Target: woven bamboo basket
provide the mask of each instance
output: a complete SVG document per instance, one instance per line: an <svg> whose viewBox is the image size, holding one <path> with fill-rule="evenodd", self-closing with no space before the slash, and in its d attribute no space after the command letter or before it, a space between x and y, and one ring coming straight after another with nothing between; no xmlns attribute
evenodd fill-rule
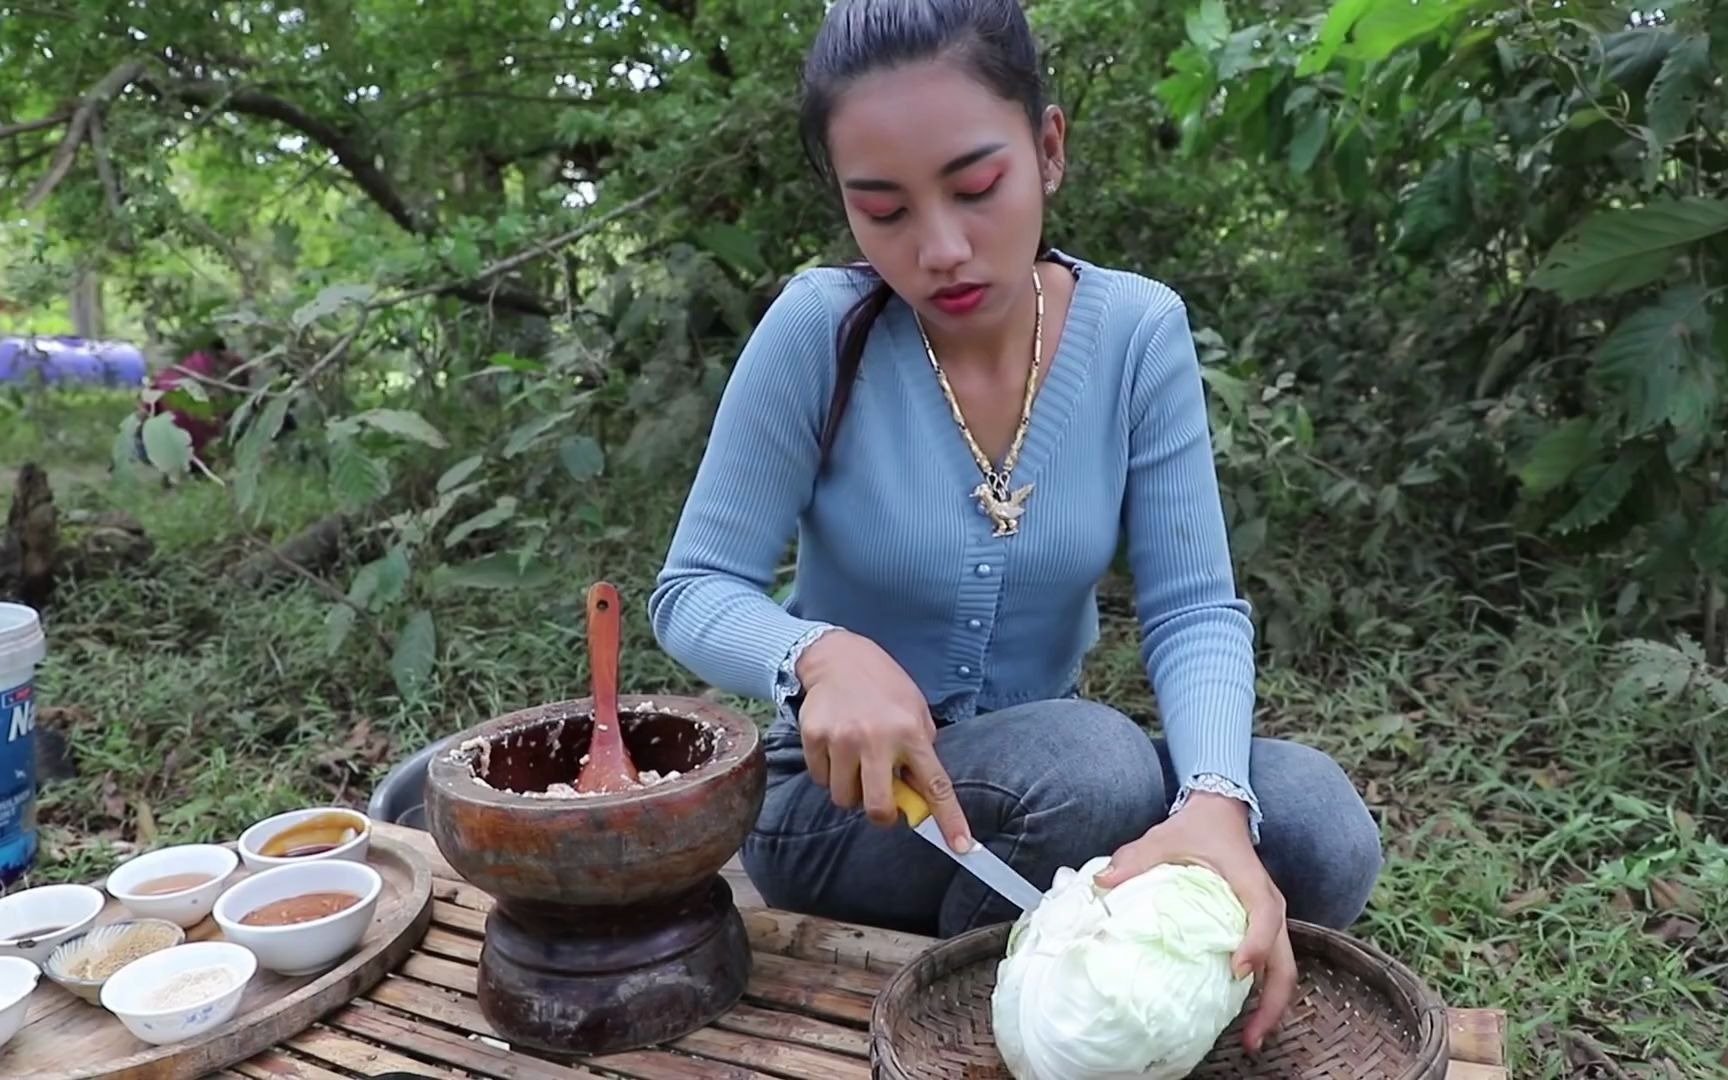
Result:
<svg viewBox="0 0 1728 1080"><path fill-rule="evenodd" d="M1445 1006L1411 971L1366 943L1321 927L1291 920L1288 926L1299 969L1298 991L1280 1026L1253 1058L1242 1048L1237 1032L1258 1001L1256 992L1191 1076L1197 1080L1252 1078L1366 1080L1442 1080L1449 1064ZM991 995L1011 924L1005 923L968 932L934 945L896 972L878 996L872 1010L870 1055L874 1080L1012 1080L995 1046L991 1022Z"/></svg>

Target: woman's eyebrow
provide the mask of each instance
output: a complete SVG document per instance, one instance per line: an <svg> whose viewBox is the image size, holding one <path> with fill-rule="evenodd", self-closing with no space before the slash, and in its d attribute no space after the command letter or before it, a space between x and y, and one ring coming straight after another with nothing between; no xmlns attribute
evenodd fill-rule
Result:
<svg viewBox="0 0 1728 1080"><path fill-rule="evenodd" d="M965 153L946 163L939 171L940 175L946 176L962 170L1003 149L1007 144L998 142L987 144ZM845 181L843 186L850 190L865 191L896 191L901 189L902 185L890 180L871 178L853 178Z"/></svg>

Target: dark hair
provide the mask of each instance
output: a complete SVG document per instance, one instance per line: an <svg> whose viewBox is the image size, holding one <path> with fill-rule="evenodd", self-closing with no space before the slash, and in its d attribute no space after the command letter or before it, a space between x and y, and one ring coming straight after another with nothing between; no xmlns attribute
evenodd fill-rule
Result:
<svg viewBox="0 0 1728 1080"><path fill-rule="evenodd" d="M1019 0L837 0L824 19L805 61L799 135L807 158L820 179L830 187L836 184L828 147L828 123L837 98L850 82L873 71L947 56L968 69L986 88L1022 106L1035 132L1041 127L1046 101L1040 55ZM866 263L855 263L850 268L876 278L874 288L849 309L837 329L837 379L821 440L822 461L829 455L856 379L870 329L892 299L892 290Z"/></svg>

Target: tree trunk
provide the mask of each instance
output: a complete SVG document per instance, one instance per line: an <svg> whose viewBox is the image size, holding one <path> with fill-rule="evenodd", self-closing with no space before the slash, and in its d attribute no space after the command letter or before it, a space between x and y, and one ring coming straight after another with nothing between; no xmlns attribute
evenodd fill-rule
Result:
<svg viewBox="0 0 1728 1080"><path fill-rule="evenodd" d="M100 275L93 271L85 271L79 275L70 298L71 311L75 335L86 340L101 340L105 335L105 321L102 299L102 288Z"/></svg>
<svg viewBox="0 0 1728 1080"><path fill-rule="evenodd" d="M26 463L19 470L5 533L0 539L0 594L41 611L46 608L55 586L58 536L58 518L47 474L34 463Z"/></svg>

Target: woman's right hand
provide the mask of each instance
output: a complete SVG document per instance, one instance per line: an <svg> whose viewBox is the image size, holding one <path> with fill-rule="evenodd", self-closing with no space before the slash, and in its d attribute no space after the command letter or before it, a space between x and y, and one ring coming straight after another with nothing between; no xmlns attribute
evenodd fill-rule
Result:
<svg viewBox="0 0 1728 1080"><path fill-rule="evenodd" d="M898 817L891 783L903 766L907 783L922 795L953 850L963 852L972 849L971 835L950 779L934 751L935 725L919 688L892 657L867 637L839 629L827 632L801 654L795 669L805 690L799 723L807 766L813 780L829 790L833 803L846 809L862 804L869 820L880 825L891 825Z"/></svg>

